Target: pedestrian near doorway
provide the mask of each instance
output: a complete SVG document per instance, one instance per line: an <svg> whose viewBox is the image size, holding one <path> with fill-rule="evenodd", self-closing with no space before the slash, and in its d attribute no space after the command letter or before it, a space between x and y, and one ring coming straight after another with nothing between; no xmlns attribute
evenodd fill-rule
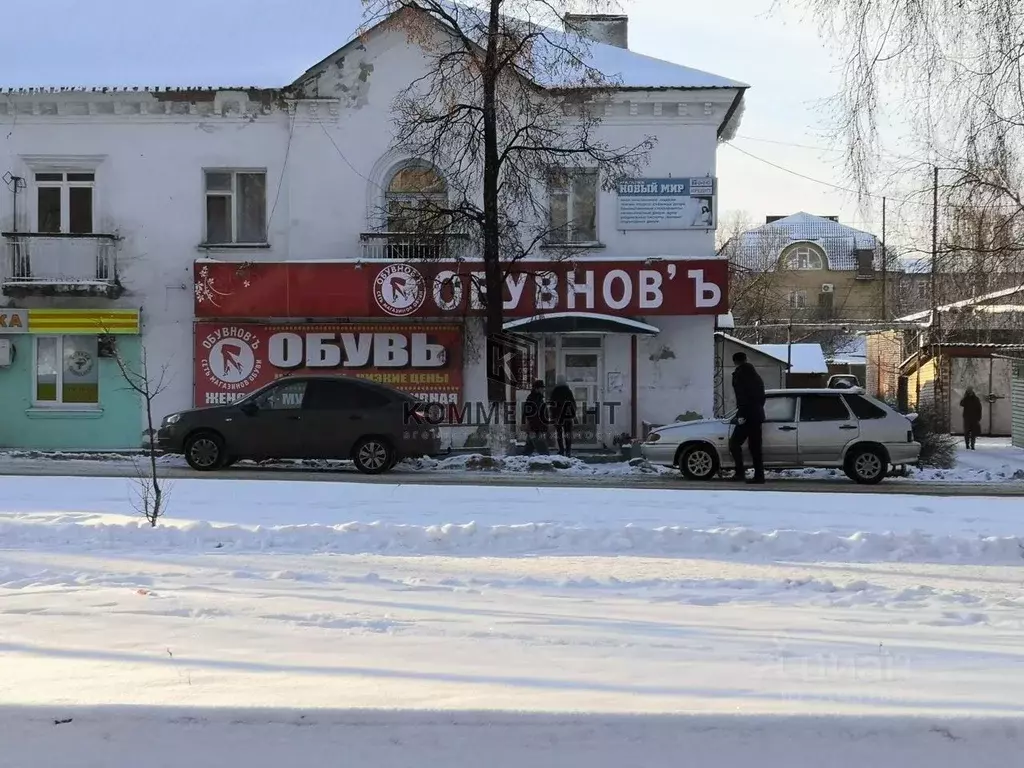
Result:
<svg viewBox="0 0 1024 768"><path fill-rule="evenodd" d="M525 400L522 421L527 433L526 444L526 450L527 454L540 453L547 453L548 420L547 405L544 390L544 382L536 379L533 383L531 391Z"/></svg>
<svg viewBox="0 0 1024 768"><path fill-rule="evenodd" d="M755 484L765 483L762 449L762 426L765 419L764 406L766 401L764 383L756 369L747 359L745 353L738 352L733 355L733 361L736 366L732 375L732 384L737 407L733 431L729 441L729 446L735 467L734 480L745 480L744 459L742 449L746 442L753 463L754 475L749 482Z"/></svg>
<svg viewBox="0 0 1024 768"><path fill-rule="evenodd" d="M570 457L572 450L573 428L577 422L576 413L577 404L573 393L564 376L559 376L552 391L550 412L554 424L559 452L562 456Z"/></svg>
<svg viewBox="0 0 1024 768"><path fill-rule="evenodd" d="M975 450L977 436L980 431L983 412L983 407L980 399L972 387L968 387L960 403L962 410L965 444L968 450Z"/></svg>

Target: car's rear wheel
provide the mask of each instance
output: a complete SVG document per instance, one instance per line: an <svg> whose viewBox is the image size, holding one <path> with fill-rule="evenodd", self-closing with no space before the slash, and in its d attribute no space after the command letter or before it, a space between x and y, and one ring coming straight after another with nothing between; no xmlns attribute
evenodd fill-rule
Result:
<svg viewBox="0 0 1024 768"><path fill-rule="evenodd" d="M679 466L682 473L689 480L709 480L718 472L718 458L714 450L709 446L702 444L687 446L680 455Z"/></svg>
<svg viewBox="0 0 1024 768"><path fill-rule="evenodd" d="M848 477L859 484L878 484L885 478L888 467L888 461L884 452L877 448L865 446L852 449L846 459L844 470Z"/></svg>
<svg viewBox="0 0 1024 768"><path fill-rule="evenodd" d="M358 441L353 450L353 461L357 469L364 474L378 474L388 471L394 466L395 460L394 450L385 439L377 437L365 437Z"/></svg>
<svg viewBox="0 0 1024 768"><path fill-rule="evenodd" d="M198 471L214 471L222 466L226 458L224 450L223 438L212 432L199 432L188 437L184 447L186 460L190 467Z"/></svg>

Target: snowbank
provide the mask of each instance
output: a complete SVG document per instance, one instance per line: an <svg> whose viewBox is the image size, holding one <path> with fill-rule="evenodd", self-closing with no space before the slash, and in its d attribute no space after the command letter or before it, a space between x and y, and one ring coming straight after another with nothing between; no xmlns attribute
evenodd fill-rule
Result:
<svg viewBox="0 0 1024 768"><path fill-rule="evenodd" d="M997 564L1020 564L1024 553L1024 536L978 536L936 535L922 532L892 533L774 530L766 532L743 527L699 528L680 526L572 526L555 523L538 523L481 525L475 522L426 525L373 522L354 522L338 525L309 524L268 526L216 525L206 522L177 522L173 520L153 530L142 520L109 516L79 521L10 518L0 519L0 547L15 548L106 550L167 550L243 552L444 554L466 556L511 556L536 554L670 556L840 562L935 562Z"/></svg>
<svg viewBox="0 0 1024 768"><path fill-rule="evenodd" d="M525 474L530 473L554 474L572 476L679 476L678 470L650 464L643 459L621 462L589 463L577 457L569 458L557 455L539 456L489 456L481 454L461 454L443 458L426 458L403 461L395 469L396 474L409 473ZM980 441L978 451L959 450L956 467L951 469L910 468L907 477L894 479L899 482L938 482L980 484L1024 482L1024 451L1012 447L1008 440L987 438ZM125 453L95 453L12 451L0 454L13 462L76 462L121 464L139 461L142 456ZM350 461L286 460L261 463L239 462L238 468L311 469L347 471L356 472ZM770 477L776 477L849 481L840 469L795 469L768 473ZM187 464L181 456L162 456L157 459L163 467L186 468Z"/></svg>
<svg viewBox="0 0 1024 768"><path fill-rule="evenodd" d="M642 459L635 459L629 462L605 461L589 463L577 457L566 457L558 455L510 456L501 457L478 454L460 454L443 458L421 458L400 462L395 469L396 473L416 472L475 473L555 473L578 476L679 475L675 469L652 465ZM74 462L129 464L147 460L144 456L130 453L103 453L13 451L0 453L0 457L16 461L49 462ZM258 463L243 461L236 464L239 469L314 469L356 472L351 461L315 460L274 460ZM187 468L187 464L182 456L159 456L156 462L163 467Z"/></svg>
<svg viewBox="0 0 1024 768"><path fill-rule="evenodd" d="M996 467L983 469L964 467L958 467L951 469L923 468L909 467L907 476L890 478L883 482L938 482L959 484L1024 483L1024 469L1017 465L1006 464ZM768 472L769 477L833 480L847 480L845 473L841 469L809 468Z"/></svg>
<svg viewBox="0 0 1024 768"><path fill-rule="evenodd" d="M678 471L667 467L653 465L642 459L635 459L629 462L588 463L576 457L569 458L558 455L510 456L497 457L476 454L455 456L442 459L422 459L406 461L399 465L398 471L483 472L516 473L538 472L588 476L631 475L678 475Z"/></svg>
<svg viewBox="0 0 1024 768"><path fill-rule="evenodd" d="M828 766L832 768L903 768L909 764L938 768L1006 768L1018 763L1024 748L1024 731L1016 720L928 718L639 716L533 715L498 712L305 711L229 710L184 708L77 708L55 707L0 710L0 742L5 746L1 764L29 768L78 768L87 754L89 764L108 768L188 766L192 768L219 768L228 764L259 768L299 765L310 768L343 764L387 768L411 768L437 764L457 768L480 765L482 758L490 768L599 768L693 766L724 768L789 768L793 766Z"/></svg>

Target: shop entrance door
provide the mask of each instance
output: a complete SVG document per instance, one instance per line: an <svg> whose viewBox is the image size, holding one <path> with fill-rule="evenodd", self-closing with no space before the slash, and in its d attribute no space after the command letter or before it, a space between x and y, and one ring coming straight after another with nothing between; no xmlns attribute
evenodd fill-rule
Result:
<svg viewBox="0 0 1024 768"><path fill-rule="evenodd" d="M600 390L602 359L601 350L566 347L564 341L573 341L564 338L560 354L560 369L574 395L577 405L578 423L574 432L574 444L584 447L592 447L601 444L601 420ZM599 344L601 337L596 337Z"/></svg>
<svg viewBox="0 0 1024 768"><path fill-rule="evenodd" d="M604 351L603 337L598 335L548 334L537 338L540 367L539 375L544 381L547 395L553 390L559 376L564 376L577 402L578 421L573 440L574 447L591 448L600 446L602 442L603 419L608 415L598 409L604 392L601 383L603 379Z"/></svg>

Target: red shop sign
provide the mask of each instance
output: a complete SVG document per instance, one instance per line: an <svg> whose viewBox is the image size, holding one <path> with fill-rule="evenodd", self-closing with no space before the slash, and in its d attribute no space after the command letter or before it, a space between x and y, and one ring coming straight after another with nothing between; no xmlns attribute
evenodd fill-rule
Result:
<svg viewBox="0 0 1024 768"><path fill-rule="evenodd" d="M461 404L463 329L458 326L413 325L297 324L273 325L250 323L197 322L194 327L195 354L194 386L196 406L218 405L233 402L284 375L291 373L334 373L370 379L418 395L430 402Z"/></svg>
<svg viewBox="0 0 1024 768"><path fill-rule="evenodd" d="M195 317L203 318L391 318L479 316L485 313L478 290L483 283L482 263L425 261L391 262L339 262L231 263L206 261L195 264ZM507 275L504 288L504 316L511 318L530 317L551 312L586 312L618 316L715 315L728 311L728 263L724 260L680 260L625 261L583 260L575 262L521 262Z"/></svg>

